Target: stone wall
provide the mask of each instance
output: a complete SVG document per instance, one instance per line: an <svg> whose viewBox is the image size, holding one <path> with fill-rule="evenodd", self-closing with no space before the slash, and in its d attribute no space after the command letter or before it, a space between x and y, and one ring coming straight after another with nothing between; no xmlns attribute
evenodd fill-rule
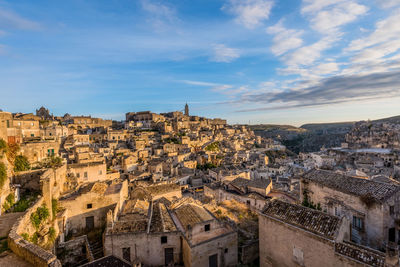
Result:
<svg viewBox="0 0 400 267"><path fill-rule="evenodd" d="M246 244L240 247L239 246L240 260L243 265L244 264L250 264L256 260L259 256L259 242L260 241L256 240L255 241L249 244Z"/></svg>
<svg viewBox="0 0 400 267"><path fill-rule="evenodd" d="M42 267L46 266L57 267L62 267L60 262L55 255L48 251L23 239L20 234L25 233L32 234L35 230L31 224L30 219L31 214L39 207L43 204L43 198L39 198L37 202L31 207L26 211L25 215L21 217L16 221L11 230L8 237L8 245L11 250L17 255L26 261L30 263L35 266Z"/></svg>
<svg viewBox="0 0 400 267"><path fill-rule="evenodd" d="M22 185L21 186L21 188L28 189L35 191L40 191L40 181L41 175L46 171L44 170L29 170L31 171L18 172L13 178L13 183Z"/></svg>

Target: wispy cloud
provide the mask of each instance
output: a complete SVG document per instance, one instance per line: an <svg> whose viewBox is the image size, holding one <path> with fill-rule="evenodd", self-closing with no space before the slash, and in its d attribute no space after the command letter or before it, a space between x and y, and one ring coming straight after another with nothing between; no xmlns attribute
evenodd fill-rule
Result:
<svg viewBox="0 0 400 267"><path fill-rule="evenodd" d="M267 27L267 33L274 35L273 42L273 46L272 44L271 50L276 56L280 56L288 51L299 47L303 44L303 40L301 38L302 33L303 35L303 30L297 30L289 29L285 28L283 24L283 20L281 20L273 26Z"/></svg>
<svg viewBox="0 0 400 267"><path fill-rule="evenodd" d="M400 6L400 0L377 0L378 4L380 4L381 7L386 8L391 8L396 6Z"/></svg>
<svg viewBox="0 0 400 267"><path fill-rule="evenodd" d="M318 106L330 104L335 104L360 101L378 98L400 97L400 71L362 75L337 76L321 80L317 85L308 87L301 90L288 90L276 93L272 92L259 94L246 95L237 100L240 102L248 102L266 105L271 109ZM248 111L265 110L265 106L260 108L241 110L242 111Z"/></svg>
<svg viewBox="0 0 400 267"><path fill-rule="evenodd" d="M182 82L189 85L204 86L209 87L220 86L220 84L208 82L201 81L185 80L181 80L181 82Z"/></svg>
<svg viewBox="0 0 400 267"><path fill-rule="evenodd" d="M228 1L222 8L222 9L236 16L235 21L240 24L241 24L250 29L254 28L262 23L263 21L268 19L273 5L273 1L269 0L228 0Z"/></svg>
<svg viewBox="0 0 400 267"><path fill-rule="evenodd" d="M169 6L161 2L150 0L141 0L142 9L147 12L149 16L147 20L152 24L154 28L158 31L165 31L171 25L179 22L178 15L177 17L176 10L171 6Z"/></svg>
<svg viewBox="0 0 400 267"><path fill-rule="evenodd" d="M240 57L239 50L237 49L232 48L228 47L223 44L215 44L213 48L214 50L214 54L211 60L217 62L223 62L227 63L231 62Z"/></svg>
<svg viewBox="0 0 400 267"><path fill-rule="evenodd" d="M24 30L37 30L41 29L41 25L37 22L24 18L16 13L10 10L6 10L6 9L0 7L0 27L4 28L8 28L15 29L13 28Z"/></svg>

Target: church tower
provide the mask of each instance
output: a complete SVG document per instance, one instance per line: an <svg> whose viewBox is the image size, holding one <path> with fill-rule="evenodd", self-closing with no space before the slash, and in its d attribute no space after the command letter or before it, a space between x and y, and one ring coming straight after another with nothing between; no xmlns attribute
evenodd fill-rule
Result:
<svg viewBox="0 0 400 267"><path fill-rule="evenodd" d="M185 105L185 115L188 116L189 116L189 108L187 102Z"/></svg>

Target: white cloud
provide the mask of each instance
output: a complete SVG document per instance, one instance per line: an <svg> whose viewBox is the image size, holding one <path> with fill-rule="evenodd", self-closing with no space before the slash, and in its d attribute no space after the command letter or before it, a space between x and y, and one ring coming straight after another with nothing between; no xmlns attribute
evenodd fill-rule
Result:
<svg viewBox="0 0 400 267"><path fill-rule="evenodd" d="M273 2L270 0L228 0L228 2L221 8L236 16L236 22L241 24L248 28L252 29L261 24L261 22L268 19L273 5Z"/></svg>
<svg viewBox="0 0 400 267"><path fill-rule="evenodd" d="M378 3L381 7L386 8L390 8L400 5L400 0L377 0Z"/></svg>
<svg viewBox="0 0 400 267"><path fill-rule="evenodd" d="M219 62L224 62L228 63L231 62L240 57L240 55L238 49L230 48L226 46L223 44L217 44L215 45L214 46L214 55L212 59L212 61Z"/></svg>
<svg viewBox="0 0 400 267"><path fill-rule="evenodd" d="M34 21L24 18L17 14L12 11L3 9L0 6L0 25L2 25L2 27L8 27L20 29L25 30L39 30L40 28L40 24Z"/></svg>
<svg viewBox="0 0 400 267"><path fill-rule="evenodd" d="M286 29L283 25L283 21L281 20L276 24L267 28L267 33L275 35L273 39L273 44L270 50L277 56L281 55L285 53L290 50L300 47L304 41L300 37L303 33L303 31L299 31L291 29Z"/></svg>
<svg viewBox="0 0 400 267"><path fill-rule="evenodd" d="M331 47L331 45L339 38L332 36L326 36L321 39L313 44L306 46L300 48L284 57L286 64L290 66L305 65L310 65L312 64L321 57L321 53L325 50Z"/></svg>
<svg viewBox="0 0 400 267"><path fill-rule="evenodd" d="M330 62L328 63L324 63L320 64L314 68L314 73L318 75L323 75L330 74L339 70L339 67L337 63L335 62Z"/></svg>
<svg viewBox="0 0 400 267"><path fill-rule="evenodd" d="M400 9L395 10L391 16L385 19L381 20L376 23L376 27L375 31L371 33L368 37L357 39L352 41L349 46L346 50L349 51L354 51L361 50L365 48L373 46L391 40L400 38Z"/></svg>
<svg viewBox="0 0 400 267"><path fill-rule="evenodd" d="M302 9L303 14L310 16L311 27L315 30L319 32L324 34L337 32L340 26L347 24L356 20L359 16L367 13L368 9L365 5L361 5L354 1L334 1L306 0L305 2L307 3Z"/></svg>

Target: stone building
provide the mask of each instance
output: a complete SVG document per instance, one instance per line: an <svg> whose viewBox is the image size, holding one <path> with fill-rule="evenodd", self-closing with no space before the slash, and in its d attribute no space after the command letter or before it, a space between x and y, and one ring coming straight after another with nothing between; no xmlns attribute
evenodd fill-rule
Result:
<svg viewBox="0 0 400 267"><path fill-rule="evenodd" d="M399 242L400 225L398 224L400 211L400 186L394 184L378 182L344 175L330 171L322 170L312 170L304 175L301 180L300 188L301 196L301 201L310 203L314 205L319 205L323 211L333 215L346 217L351 223L351 241L369 246L376 249L385 250L387 246L390 242L395 243Z"/></svg>
<svg viewBox="0 0 400 267"><path fill-rule="evenodd" d="M209 211L202 207L192 203L186 204L184 203L174 208L173 217L178 229L183 233L182 244L182 255L184 265L188 267L193 266L208 266L212 267L223 266L236 266L238 262L237 239L237 232L227 225L216 219Z"/></svg>
<svg viewBox="0 0 400 267"><path fill-rule="evenodd" d="M172 219L170 214L165 205L159 201L151 202L151 201L135 199L126 201L120 213L114 221L109 213L104 240L105 255L113 255L131 262L137 261L149 266L166 266L170 264L180 264L181 242L181 235Z"/></svg>
<svg viewBox="0 0 400 267"><path fill-rule="evenodd" d="M107 173L106 164L102 162L94 162L92 163L82 163L68 164L68 173L69 177L74 178L78 184L88 182L103 181L107 179Z"/></svg>
<svg viewBox="0 0 400 267"><path fill-rule="evenodd" d="M106 221L106 215L109 210L121 206L123 202L128 196L128 186L127 181L120 182L116 181L108 181L106 182L95 182L83 184L75 191L69 194L63 196L59 199L59 203L62 208L66 209L66 215L67 219L65 226L64 233L67 234L71 231L74 233L78 233L84 231L88 231L103 226Z"/></svg>
<svg viewBox="0 0 400 267"><path fill-rule="evenodd" d="M384 253L348 242L350 236L349 229L349 223L345 217L341 218L327 214L323 212L277 200L272 200L267 202L266 206L263 211L259 214L259 230L260 266L264 267L269 266L283 266L287 267L292 266L306 266L311 267L328 266L394 266L384 263L389 263L392 257L385 257Z"/></svg>
<svg viewBox="0 0 400 267"><path fill-rule="evenodd" d="M247 194L253 192L260 194L260 195L265 197L268 195L272 188L272 183L271 179L251 179L251 180L239 177L235 179L227 185L229 190L233 190L241 194Z"/></svg>
<svg viewBox="0 0 400 267"><path fill-rule="evenodd" d="M40 117L43 120L49 120L53 119L53 115L50 115L50 114L49 110L42 106L42 107L36 110L36 116Z"/></svg>
<svg viewBox="0 0 400 267"><path fill-rule="evenodd" d="M20 145L20 149L19 153L24 156L32 163L41 161L46 158L59 155L60 144L56 141L42 141L38 140L40 141L35 141L25 142Z"/></svg>

